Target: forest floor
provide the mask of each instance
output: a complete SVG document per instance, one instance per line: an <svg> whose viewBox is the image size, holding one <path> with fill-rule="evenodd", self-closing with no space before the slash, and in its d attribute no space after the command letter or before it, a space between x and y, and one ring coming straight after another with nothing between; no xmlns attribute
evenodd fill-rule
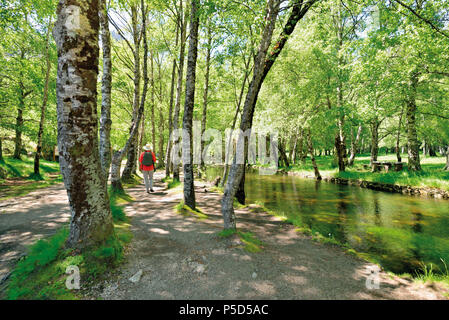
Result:
<svg viewBox="0 0 449 320"><path fill-rule="evenodd" d="M127 252L126 262L104 283L99 284L91 290L89 297L96 299L446 299L443 293L445 289L436 283L426 284L380 272L380 289L367 290L366 280L375 266L345 253L337 247L315 242L309 237L296 232L295 227L285 223L266 213L248 208L236 209L238 229L244 232L250 231L261 243L261 252L246 251L244 241L237 237L224 238L218 235L222 229L222 219L220 209L221 194L204 191L210 186L203 182L196 182L196 195L197 205L208 218L178 214L174 208L182 199L182 188L167 190L161 180L163 173L156 173L155 193L148 195L142 185L127 190L136 200L125 208L126 213L131 219L134 238Z"/></svg>

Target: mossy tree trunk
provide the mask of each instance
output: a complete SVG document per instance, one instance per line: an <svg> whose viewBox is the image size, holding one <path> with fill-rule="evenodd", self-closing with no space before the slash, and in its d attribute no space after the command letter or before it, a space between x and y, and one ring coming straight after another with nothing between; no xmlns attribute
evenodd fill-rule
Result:
<svg viewBox="0 0 449 320"><path fill-rule="evenodd" d="M83 249L87 247L104 241L113 234L113 226L106 181L102 173L98 144L97 84L99 57L99 11L100 5L98 0L60 0L57 11L58 18L54 31L54 35L58 50L57 103L58 125L58 146L60 158L60 166L68 196L71 212L70 233L67 242L68 247Z"/></svg>

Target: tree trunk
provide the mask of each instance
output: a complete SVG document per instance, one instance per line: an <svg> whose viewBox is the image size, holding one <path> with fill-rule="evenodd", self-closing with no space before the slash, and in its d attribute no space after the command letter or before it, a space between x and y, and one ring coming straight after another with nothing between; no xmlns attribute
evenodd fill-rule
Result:
<svg viewBox="0 0 449 320"><path fill-rule="evenodd" d="M22 134L24 121L23 118L23 113L25 106L25 89L22 78L22 72L20 72L19 91L19 102L17 112L16 122L15 129L15 147L13 157L15 159L21 160L22 144Z"/></svg>
<svg viewBox="0 0 449 320"><path fill-rule="evenodd" d="M183 121L183 129L188 135L189 143L188 150L186 150L186 145L184 140L188 137L183 137L183 157L184 179L184 203L192 209L196 208L195 199L194 179L193 168L193 141L192 137L193 129L193 114L195 95L196 70L198 47L198 40L199 18L198 12L199 0L191 0L190 36L187 71L186 86L185 103Z"/></svg>
<svg viewBox="0 0 449 320"><path fill-rule="evenodd" d="M2 143L3 139L4 138L0 137L0 162L4 162L3 153Z"/></svg>
<svg viewBox="0 0 449 320"><path fill-rule="evenodd" d="M156 132L155 121L155 91L154 70L154 57L153 52L154 51L150 50L150 55L151 83L151 126L152 132L151 130L152 146L152 150L155 151L156 149Z"/></svg>
<svg viewBox="0 0 449 320"><path fill-rule="evenodd" d="M206 129L207 115L208 98L209 86L210 66L212 46L212 36L210 22L207 29L207 40L208 38L206 53L206 64L205 81L203 101L203 107L201 127L201 133L203 137L203 135ZM201 154L203 156L204 147L204 142L201 138ZM204 166L204 159L201 155L201 165Z"/></svg>
<svg viewBox="0 0 449 320"><path fill-rule="evenodd" d="M278 145L279 154L283 163L283 164L286 168L290 167L290 164L287 157L285 149L285 142L281 139Z"/></svg>
<svg viewBox="0 0 449 320"><path fill-rule="evenodd" d="M416 96L417 88L419 80L418 78L419 76L416 72L411 76L410 87L410 91L407 103L406 115L407 117L407 129L408 151L408 166L409 170L414 171L421 171L420 157L419 152L419 147L420 145L418 141L416 125L416 111L417 113Z"/></svg>
<svg viewBox="0 0 449 320"><path fill-rule="evenodd" d="M445 171L449 171L449 146L447 147L446 156L446 165L444 169Z"/></svg>
<svg viewBox="0 0 449 320"><path fill-rule="evenodd" d="M41 115L39 125L37 144L37 147L34 160L34 173L36 176L40 176L40 158L42 150L42 139L45 121L45 114L47 106L48 98L49 78L50 80L51 63L49 55L49 47L50 33L52 22L51 17L50 19L47 32L45 52L46 64L46 70L44 87L43 98L41 108Z"/></svg>
<svg viewBox="0 0 449 320"><path fill-rule="evenodd" d="M357 133L355 140L352 141L351 146L351 153L350 157L348 161L348 166L353 166L355 159L356 156L359 151L359 144L362 131L363 128L361 124L360 124L358 128Z"/></svg>
<svg viewBox="0 0 449 320"><path fill-rule="evenodd" d="M402 122L404 111L404 107L402 107L400 116L399 120L397 136L396 141L396 146L395 150L398 163L402 162L401 152L400 147L400 140L401 132Z"/></svg>
<svg viewBox="0 0 449 320"><path fill-rule="evenodd" d="M100 8L99 12L102 48L103 54L103 71L101 91L102 95L100 125L100 158L103 174L108 181L112 155L111 154L111 141L110 136L112 123L111 118L111 102L112 69L111 50L111 39L109 27L108 11L107 9L106 0L100 0Z"/></svg>
<svg viewBox="0 0 449 320"><path fill-rule="evenodd" d="M58 147L60 159L60 166L68 196L71 212L70 233L67 243L69 247L82 249L104 241L114 234L106 181L102 175L98 143L97 86L99 55L99 0L93 0L60 0L57 11L58 20L55 27L54 35L58 50L57 106L58 122ZM83 22L82 33L80 27L68 22L76 21L79 12L79 20Z"/></svg>
<svg viewBox="0 0 449 320"><path fill-rule="evenodd" d="M173 129L176 130L179 128L179 118L181 103L182 94L183 76L184 71L185 51L187 36L187 24L188 10L185 11L185 15L183 18L183 11L182 0L180 2L180 12L179 16L181 20L181 34L180 53L179 60L178 79L176 99L173 121ZM179 181L180 181L179 170L179 164L173 164L173 179Z"/></svg>
<svg viewBox="0 0 449 320"><path fill-rule="evenodd" d="M162 74L162 70L161 72L162 64L162 60L158 65L158 70L159 92L159 109L158 107L159 113L159 159L159 167L163 167L165 166L165 162L163 157L164 153L164 134L165 126L163 112L163 103Z"/></svg>
<svg viewBox="0 0 449 320"><path fill-rule="evenodd" d="M311 157L311 160L313 165L315 177L318 180L322 180L322 177L320 173L315 159L314 152L313 141L312 143L310 128L307 136L309 153Z"/></svg>
<svg viewBox="0 0 449 320"><path fill-rule="evenodd" d="M335 143L336 153L338 161L339 171L343 173L346 169L347 161L346 138L344 130L345 122L345 116L343 88L343 70L345 66L345 63L343 55L339 53L338 62L337 96L337 101L338 117L337 122L338 132L336 136ZM338 40L338 44L337 51L340 52L343 46L344 36L344 28L345 24L341 21L343 20L341 10L342 12L342 4L339 2L337 7L338 13L337 12L338 17L334 21L336 29Z"/></svg>
<svg viewBox="0 0 449 320"><path fill-rule="evenodd" d="M269 0L267 7L266 24L263 33L258 53L255 59L254 66L253 78L249 87L245 102L241 120L240 129L244 132L251 128L253 119L254 111L260 89L264 80L286 43L297 23L306 14L309 9L316 1L309 1L303 6L303 2L294 2L292 11L280 35L280 38L267 58L267 53L271 42L280 4L280 0ZM222 213L224 221L224 229L236 229L236 224L233 203L234 197L240 185L244 175L244 164L237 164L235 156L230 172L228 180L226 184L224 195L222 202ZM245 148L245 153L247 152L247 148ZM244 158L246 160L246 153Z"/></svg>
<svg viewBox="0 0 449 320"><path fill-rule="evenodd" d="M377 119L376 119L372 121L371 126L371 161L371 165L376 161L378 160L379 146L378 148L379 140L379 133L378 131L380 123Z"/></svg>
<svg viewBox="0 0 449 320"><path fill-rule="evenodd" d="M112 188L118 191L123 191L123 188L120 177L120 169L122 160L124 156L129 150L133 143L137 148L137 143L135 143L138 137L138 133L139 129L144 113L146 98L148 87L149 80L148 75L148 46L146 34L146 14L143 0L141 0L142 12L142 35L144 46L143 74L144 80L143 92L140 98L140 102L135 121L134 120L132 126L130 136L122 149L114 153L112 160L111 167L111 184Z"/></svg>
<svg viewBox="0 0 449 320"><path fill-rule="evenodd" d="M237 101L236 111L234 116L230 134L231 134L231 138L235 129L237 121L238 114L239 114L243 97L247 81L250 73L249 67L250 61L250 57L246 63L245 61L246 67L244 76L244 80L243 80L241 89L240 94ZM225 155L225 163L224 168L223 177L221 180L221 186L222 188L225 184L227 180L229 171L229 167L230 167L228 163L230 159L230 155L229 152L227 153ZM232 139L229 139L228 143L227 150L230 151L231 147Z"/></svg>
<svg viewBox="0 0 449 320"><path fill-rule="evenodd" d="M135 122L137 115L139 107L140 95L140 84L141 80L140 65L140 45L141 41L140 32L138 26L138 13L137 5L135 4L131 6L132 29L133 37L134 51L133 49L134 63L134 87L133 110L133 117L132 121ZM127 153L127 162L122 174L122 180L129 180L133 174L136 170L137 154L137 147L138 143L137 134L136 134L130 144ZM132 130L133 126L131 124L130 131L130 135Z"/></svg>
<svg viewBox="0 0 449 320"><path fill-rule="evenodd" d="M174 96L174 92L176 77L176 58L174 58L173 61L171 81L170 94L169 111L168 118L169 124L169 128L167 146L165 158L166 167L165 168L165 173L166 177L170 177L170 167L172 163L171 158L171 153L172 141L171 137L173 129L173 114ZM177 25L176 32L176 46L178 45L179 39L179 25Z"/></svg>

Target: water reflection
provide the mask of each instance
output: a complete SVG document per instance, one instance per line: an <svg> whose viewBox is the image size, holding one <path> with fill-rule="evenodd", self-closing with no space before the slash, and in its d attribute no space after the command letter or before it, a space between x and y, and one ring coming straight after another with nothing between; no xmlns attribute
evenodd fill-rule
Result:
<svg viewBox="0 0 449 320"><path fill-rule="evenodd" d="M290 176L260 176L255 172L247 172L245 189L248 203L262 203L269 209L284 215L297 223L309 227L314 232L318 232L327 237L330 236L343 243L347 243L358 251L365 253L388 270L396 272L413 272L420 268L420 263L433 264L436 270L445 271L441 258L449 263L449 201L426 199L369 190L350 186L338 185ZM221 173L221 169L209 168L208 173L212 178Z"/></svg>

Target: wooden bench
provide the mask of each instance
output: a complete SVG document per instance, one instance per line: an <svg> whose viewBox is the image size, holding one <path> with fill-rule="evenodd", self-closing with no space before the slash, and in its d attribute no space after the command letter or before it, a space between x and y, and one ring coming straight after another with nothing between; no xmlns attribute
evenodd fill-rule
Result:
<svg viewBox="0 0 449 320"><path fill-rule="evenodd" d="M375 172L379 172L383 169L388 173L393 167L395 171L402 171L404 167L404 163L402 162L394 162L396 163L390 162L382 162L376 161L372 163L372 171Z"/></svg>

